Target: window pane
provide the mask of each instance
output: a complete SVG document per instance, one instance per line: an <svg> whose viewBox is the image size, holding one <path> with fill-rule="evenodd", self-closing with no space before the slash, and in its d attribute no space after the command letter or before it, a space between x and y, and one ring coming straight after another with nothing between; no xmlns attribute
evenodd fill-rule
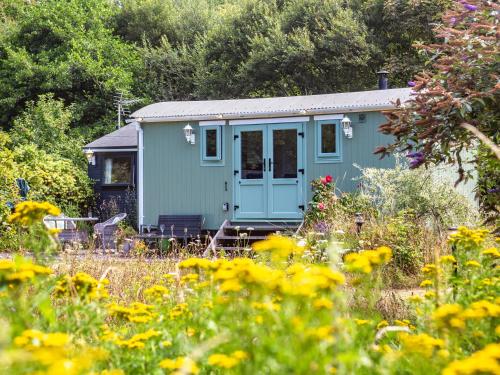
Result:
<svg viewBox="0 0 500 375"><path fill-rule="evenodd" d="M104 183L107 184L117 184L122 183L127 184L131 182L132 168L131 157L115 157L111 158L105 158Z"/></svg>
<svg viewBox="0 0 500 375"><path fill-rule="evenodd" d="M285 130L273 130L273 178L297 178L297 129L287 129Z"/></svg>
<svg viewBox="0 0 500 375"><path fill-rule="evenodd" d="M336 124L321 124L321 153L336 153Z"/></svg>
<svg viewBox="0 0 500 375"><path fill-rule="evenodd" d="M260 131L245 131L241 132L241 179L263 179L263 132L259 130Z"/></svg>
<svg viewBox="0 0 500 375"><path fill-rule="evenodd" d="M206 136L205 142L206 146L205 151L205 156L208 157L216 157L218 156L217 151L217 130L215 129L207 129L205 132L205 138Z"/></svg>

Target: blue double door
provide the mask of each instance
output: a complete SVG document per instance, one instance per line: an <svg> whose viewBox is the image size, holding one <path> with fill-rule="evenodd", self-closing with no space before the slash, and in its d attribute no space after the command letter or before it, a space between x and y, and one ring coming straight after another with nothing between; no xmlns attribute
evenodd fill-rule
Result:
<svg viewBox="0 0 500 375"><path fill-rule="evenodd" d="M235 219L299 219L303 217L304 203L304 123L282 123L284 124L252 125L240 125L234 126L234 182L235 192L234 215Z"/></svg>

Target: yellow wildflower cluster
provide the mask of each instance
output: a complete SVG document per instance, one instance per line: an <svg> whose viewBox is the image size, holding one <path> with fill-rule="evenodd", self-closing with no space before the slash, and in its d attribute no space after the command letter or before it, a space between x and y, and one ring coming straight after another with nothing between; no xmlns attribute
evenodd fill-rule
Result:
<svg viewBox="0 0 500 375"><path fill-rule="evenodd" d="M443 370L442 375L458 375L481 374L500 374L500 343L488 344L484 349L474 353L469 357L462 360L453 361Z"/></svg>
<svg viewBox="0 0 500 375"><path fill-rule="evenodd" d="M243 360L247 359L248 357L247 353L243 351L239 350L229 355L223 354L213 354L208 357L208 364L212 366L220 367L221 368L228 369L232 368L236 366Z"/></svg>
<svg viewBox="0 0 500 375"><path fill-rule="evenodd" d="M449 243L452 245L459 246L464 249L469 250L473 248L481 245L485 240L489 232L487 229L470 229L464 226L460 226L455 233L450 234L449 239Z"/></svg>
<svg viewBox="0 0 500 375"><path fill-rule="evenodd" d="M434 311L432 316L434 320L438 327L445 328L459 329L464 328L465 322L462 314L464 309L458 304L446 304L439 307Z"/></svg>
<svg viewBox="0 0 500 375"><path fill-rule="evenodd" d="M16 205L14 213L9 216L8 219L9 222L19 224L25 226L29 226L39 222L46 216L49 215L57 216L61 213L60 209L53 205L48 202L25 201Z"/></svg>
<svg viewBox="0 0 500 375"><path fill-rule="evenodd" d="M491 256L492 258L496 259L500 258L500 252L497 248L491 247L492 248L488 248L482 251L482 255L485 256Z"/></svg>
<svg viewBox="0 0 500 375"><path fill-rule="evenodd" d="M212 267L213 263L213 262L205 258L190 258L180 262L179 265L178 265L180 269L187 269L191 268L198 269L208 269Z"/></svg>
<svg viewBox="0 0 500 375"><path fill-rule="evenodd" d="M169 295L169 290L165 286L159 285L153 285L153 286L144 290L144 295L148 298L150 298L156 300L160 300L164 298Z"/></svg>
<svg viewBox="0 0 500 375"><path fill-rule="evenodd" d="M27 351L31 356L24 358L39 364L45 368L45 372L37 372L37 374L58 375L78 375L86 371L94 366L95 362L107 358L108 353L102 349L85 347L74 347L71 343L70 337L67 334L58 332L54 333L46 333L36 330L26 330L19 336L14 339L14 343L17 347Z"/></svg>
<svg viewBox="0 0 500 375"><path fill-rule="evenodd" d="M140 349L144 348L146 341L152 338L161 336L160 332L156 331L152 329L147 330L147 331L133 335L133 336L127 339L121 338L116 335L108 335L106 336L108 340L121 347L132 349Z"/></svg>
<svg viewBox="0 0 500 375"><path fill-rule="evenodd" d="M54 293L56 297L77 297L86 300L97 300L109 297L106 286L110 282L106 279L104 279L99 281L86 273L82 272L79 272L73 276L67 275L57 282Z"/></svg>
<svg viewBox="0 0 500 375"><path fill-rule="evenodd" d="M119 318L124 319L130 322L139 323L147 323L157 316L153 311L154 307L153 305L149 305L138 302L134 302L129 306L124 306L114 303L112 303L107 306L108 312L110 316Z"/></svg>
<svg viewBox="0 0 500 375"><path fill-rule="evenodd" d="M0 262L0 286L5 285L9 285L13 286L24 282L31 281L38 276L44 276L52 274L54 272L49 268L34 264L25 260L21 259L17 261L2 259Z"/></svg>
<svg viewBox="0 0 500 375"><path fill-rule="evenodd" d="M432 337L427 334L423 333L414 335L406 333L401 333L399 336L402 346L402 351L406 353L417 354L429 358L434 354L435 350L443 349L445 346L444 340Z"/></svg>
<svg viewBox="0 0 500 375"><path fill-rule="evenodd" d="M186 316L188 317L192 316L192 314L189 310L188 304L186 303L178 303L177 305L172 308L169 314L170 319L173 320L178 318L182 316Z"/></svg>
<svg viewBox="0 0 500 375"><path fill-rule="evenodd" d="M195 375L200 372L199 368L196 363L191 359L187 357L179 357L174 359L169 359L169 358L162 360L159 364L160 367L164 369L171 370L173 374L179 375L181 374L188 375L192 374Z"/></svg>
<svg viewBox="0 0 500 375"><path fill-rule="evenodd" d="M358 253L351 253L346 255L345 260L346 269L351 272L362 273L368 274L372 272L375 267L380 266L389 262L392 257L392 253L391 249L385 246L381 246L375 250L368 250L362 251Z"/></svg>
<svg viewBox="0 0 500 375"><path fill-rule="evenodd" d="M278 304L274 302L270 301L271 302L262 302L264 303L258 302L252 302L251 305L254 308L258 310L278 311L282 310L281 309L281 306Z"/></svg>
<svg viewBox="0 0 500 375"><path fill-rule="evenodd" d="M277 235L270 235L266 240L257 242L252 245L253 250L258 253L264 253L266 252L271 254L273 259L279 260L280 259L284 259L294 254L302 255L305 250L305 246L299 246L295 240L291 238Z"/></svg>
<svg viewBox="0 0 500 375"><path fill-rule="evenodd" d="M482 300L480 301L474 302L464 311L463 316L466 319L477 319L492 318L496 318L500 317L500 305L486 300Z"/></svg>

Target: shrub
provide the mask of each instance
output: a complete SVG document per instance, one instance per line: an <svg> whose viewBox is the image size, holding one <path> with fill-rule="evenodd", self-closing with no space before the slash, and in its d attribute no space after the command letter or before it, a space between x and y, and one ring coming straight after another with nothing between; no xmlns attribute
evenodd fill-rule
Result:
<svg viewBox="0 0 500 375"><path fill-rule="evenodd" d="M408 169L398 160L394 169L360 168L361 173L360 182L362 192L382 215L395 216L401 211L412 210L416 218L425 220L428 224L444 228L452 225L471 224L477 223L478 217L478 210L465 197L460 194L448 183L444 181L438 181L433 175L431 170L423 169Z"/></svg>

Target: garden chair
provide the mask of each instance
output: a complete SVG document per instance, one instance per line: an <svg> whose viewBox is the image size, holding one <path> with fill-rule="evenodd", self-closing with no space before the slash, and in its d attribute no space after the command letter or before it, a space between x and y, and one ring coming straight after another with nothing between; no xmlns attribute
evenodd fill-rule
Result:
<svg viewBox="0 0 500 375"><path fill-rule="evenodd" d="M94 224L94 234L96 235L97 239L98 246L102 246L102 250L104 251L107 249L116 249L116 232L118 228L118 223L124 219L128 215L125 213L120 213L101 223Z"/></svg>

